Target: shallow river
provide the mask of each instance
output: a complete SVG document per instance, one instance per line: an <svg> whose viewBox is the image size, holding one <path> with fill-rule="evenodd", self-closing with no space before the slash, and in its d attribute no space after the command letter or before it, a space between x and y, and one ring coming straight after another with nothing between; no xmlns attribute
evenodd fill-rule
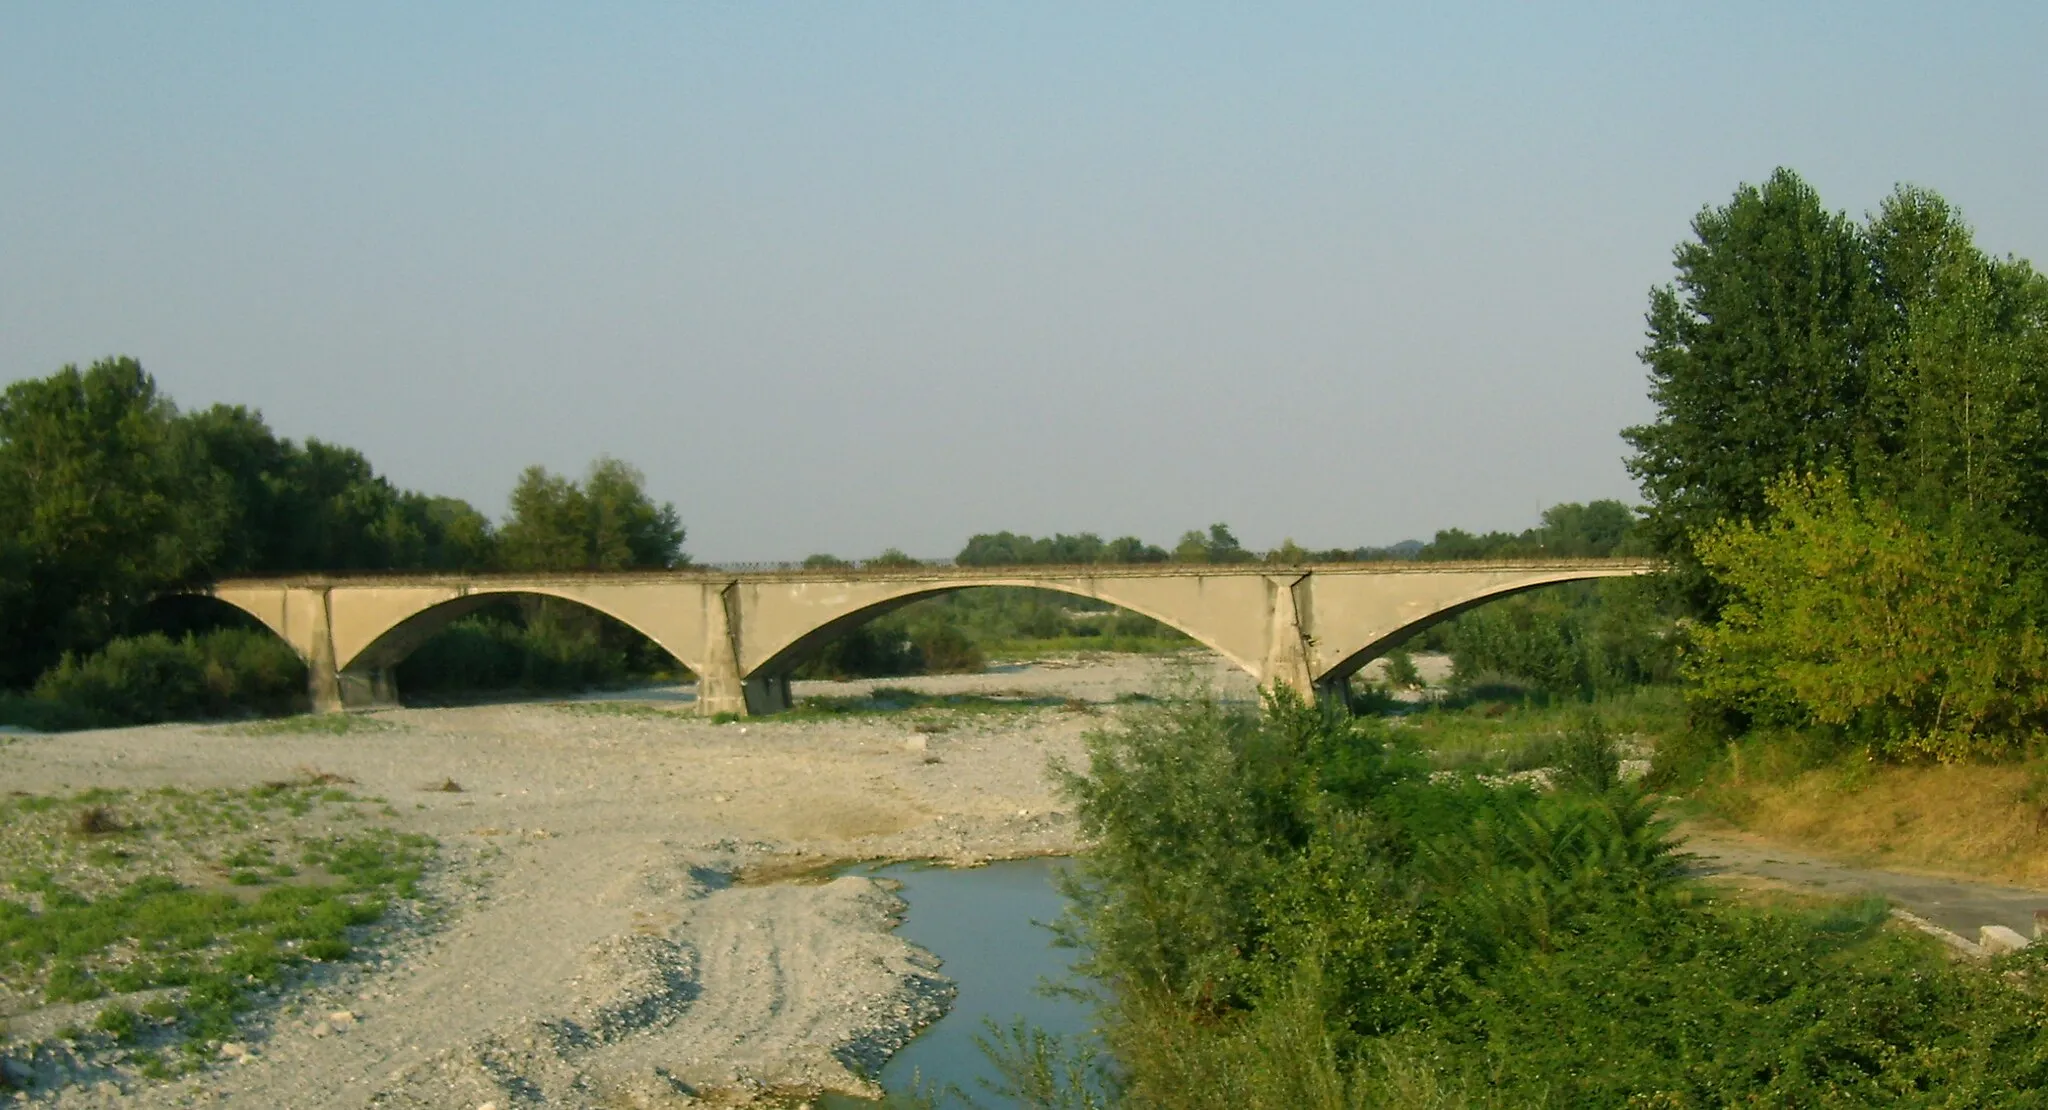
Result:
<svg viewBox="0 0 2048 1110"><path fill-rule="evenodd" d="M969 1093L980 1106L1007 1105L989 1094L981 1083L995 1074L975 1041L988 1018L1005 1027L1021 1017L1044 1031L1068 1035L1086 1032L1091 1015L1083 1004L1066 997L1047 997L1036 990L1042 980L1066 981L1073 951L1051 946L1052 933L1033 922L1052 922L1065 905L1052 883L1065 861L1039 859L1007 862L971 869L942 869L903 864L862 872L900 881L908 910L898 935L937 954L944 962L942 971L958 985L958 996L949 1012L894 1056L881 1072L881 1083L890 1092L906 1092L919 1081L926 1090L953 1085ZM819 1104L836 1110L873 1105L859 1100L830 1098ZM958 1105L957 1100L941 1099L941 1105Z"/></svg>

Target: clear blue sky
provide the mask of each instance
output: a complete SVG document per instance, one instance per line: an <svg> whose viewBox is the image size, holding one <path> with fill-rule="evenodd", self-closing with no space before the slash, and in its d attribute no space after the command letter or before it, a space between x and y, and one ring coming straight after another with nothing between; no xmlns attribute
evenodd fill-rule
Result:
<svg viewBox="0 0 2048 1110"><path fill-rule="evenodd" d="M401 485L466 497L496 515L523 465L578 472L600 452L633 461L682 512L699 559L870 555L887 545L944 556L977 530L1137 532L1157 542L1221 519L1250 545L1386 543L1446 526L1523 528L1550 502L1634 496L1616 430L1649 417L1637 350L1644 302L1695 212L1783 163L1808 177L1832 206L1863 214L1898 181L1933 186L1962 207L1988 248L2048 262L2048 4L1457 6L1395 14L1393 5L59 4L0 10L0 367L11 380L113 353L135 354L186 408L227 400L257 406L282 433L355 445Z"/></svg>

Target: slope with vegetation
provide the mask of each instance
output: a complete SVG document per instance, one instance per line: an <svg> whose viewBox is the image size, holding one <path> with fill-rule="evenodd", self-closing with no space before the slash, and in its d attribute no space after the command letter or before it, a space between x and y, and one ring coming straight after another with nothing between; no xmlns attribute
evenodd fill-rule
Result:
<svg viewBox="0 0 2048 1110"><path fill-rule="evenodd" d="M1335 718L1282 698L1259 713L1194 697L1135 712L1091 739L1087 766L1066 773L1066 791L1092 847L1071 884L1072 911L1061 926L1102 995L1101 1044L1064 1044L1024 1029L1001 1039L995 1053L1012 1086L1035 1106L1216 1107L2026 1106L2048 1103L2048 1012L2039 957L2023 953L1991 967L1953 963L1930 938L1888 924L1883 903L1811 904L1734 899L1687 880L1651 796L1620 779L1614 742L1595 725L1575 729L1551 754L1553 790L1437 773L1409 731L1379 721Z"/></svg>

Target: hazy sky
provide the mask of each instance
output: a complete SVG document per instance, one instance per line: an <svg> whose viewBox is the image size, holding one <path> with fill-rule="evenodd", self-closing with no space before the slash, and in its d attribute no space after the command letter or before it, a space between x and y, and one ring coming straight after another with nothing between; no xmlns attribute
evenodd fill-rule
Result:
<svg viewBox="0 0 2048 1110"><path fill-rule="evenodd" d="M466 497L495 516L525 464L577 472L601 452L633 461L682 513L699 560L950 552L979 530L1136 532L1158 543L1221 519L1252 546L1386 543L1448 526L1523 528L1554 501L1635 496L1616 430L1650 416L1638 361L1644 302L1695 212L1783 163L1806 175L1831 206L1863 214L1898 181L1933 186L1962 207L1988 248L2048 262L2048 4L1503 5L1373 14L1396 5L354 4L10 4L0 11L0 368L11 381L117 352L137 356L184 407L246 402L282 433L355 445L400 485Z"/></svg>

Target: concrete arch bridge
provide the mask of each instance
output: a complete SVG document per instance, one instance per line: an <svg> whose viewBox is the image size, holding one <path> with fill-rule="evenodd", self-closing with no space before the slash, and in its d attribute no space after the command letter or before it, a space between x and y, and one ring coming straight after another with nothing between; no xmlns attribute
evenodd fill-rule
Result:
<svg viewBox="0 0 2048 1110"><path fill-rule="evenodd" d="M284 639L307 661L316 710L396 704L395 664L450 622L496 600L519 595L560 598L598 611L646 635L699 677L698 711L761 714L790 707L789 673L806 655L859 624L914 601L967 588L1001 586L1047 589L1102 601L1148 616L1177 629L1252 674L1262 687L1278 683L1311 697L1340 686L1364 664L1423 628L1488 601L1555 583L1653 573L1660 564L1617 560L1507 562L1392 562L1303 566L1154 564L1005 568L928 567L747 572L557 573L522 575L395 575L225 580L203 591L252 615Z"/></svg>

